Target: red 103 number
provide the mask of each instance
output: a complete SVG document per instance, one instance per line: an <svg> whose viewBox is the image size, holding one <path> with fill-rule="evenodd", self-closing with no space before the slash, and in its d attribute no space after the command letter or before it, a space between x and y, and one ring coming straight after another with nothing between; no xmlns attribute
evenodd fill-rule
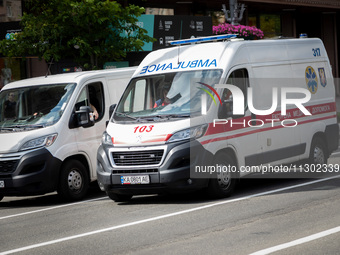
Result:
<svg viewBox="0 0 340 255"><path fill-rule="evenodd" d="M134 128L134 133L138 132L140 133L147 132L151 132L154 126L155 125L151 125L147 126L146 125L142 126L138 126Z"/></svg>

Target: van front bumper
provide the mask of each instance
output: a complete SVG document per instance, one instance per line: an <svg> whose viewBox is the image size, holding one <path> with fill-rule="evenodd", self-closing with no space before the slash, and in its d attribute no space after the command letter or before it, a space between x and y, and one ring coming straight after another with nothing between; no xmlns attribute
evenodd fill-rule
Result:
<svg viewBox="0 0 340 255"><path fill-rule="evenodd" d="M0 188L0 195L5 196L17 196L38 195L48 193L56 190L59 171L61 165L61 161L53 156L46 148L43 148L28 152L6 154L0 154L0 182L5 186Z"/></svg>
<svg viewBox="0 0 340 255"><path fill-rule="evenodd" d="M109 147L101 145L98 150L97 155L97 179L99 184L105 191L120 194L130 194L134 195L143 194L153 194L169 192L173 193L197 190L207 186L209 180L205 179L195 179L190 177L190 168L195 165L211 162L212 155L204 150L203 146L195 140L190 142L182 142L165 145L164 156L160 165L154 167L150 166L147 167L132 165L128 167L120 167L115 164L112 159L112 153ZM121 176L137 176L140 175L149 175L150 184L121 184ZM200 156L194 156L189 151L194 149L195 153L199 151ZM151 150L151 147L142 147L146 151Z"/></svg>

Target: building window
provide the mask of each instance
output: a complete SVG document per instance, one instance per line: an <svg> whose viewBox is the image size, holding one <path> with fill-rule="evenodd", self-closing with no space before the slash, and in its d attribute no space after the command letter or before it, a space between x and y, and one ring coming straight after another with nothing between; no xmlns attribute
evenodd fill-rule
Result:
<svg viewBox="0 0 340 255"><path fill-rule="evenodd" d="M265 37L271 37L280 36L281 34L281 22L280 15L270 14L261 14L260 17L260 28L264 33Z"/></svg>
<svg viewBox="0 0 340 255"><path fill-rule="evenodd" d="M281 26L281 19L280 15L274 14L260 14L256 15L249 15L248 21L248 25L251 26L255 26L261 29L264 33L264 37L266 38L270 38L282 35Z"/></svg>
<svg viewBox="0 0 340 255"><path fill-rule="evenodd" d="M7 5L7 17L12 17L13 16L12 13L12 9L11 5Z"/></svg>

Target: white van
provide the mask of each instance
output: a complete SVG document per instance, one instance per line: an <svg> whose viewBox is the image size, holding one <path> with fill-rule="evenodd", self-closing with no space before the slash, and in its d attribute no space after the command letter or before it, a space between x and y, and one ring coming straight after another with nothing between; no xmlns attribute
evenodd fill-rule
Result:
<svg viewBox="0 0 340 255"><path fill-rule="evenodd" d="M98 150L97 176L100 187L105 190L110 198L116 201L128 200L134 195L207 188L208 192L217 197L224 197L230 195L238 178L267 167L291 165L292 170L295 166L301 170L313 164L324 169L328 157L338 146L339 129L336 116L335 91L331 69L325 49L321 39L288 39L245 41L226 35L211 37L174 41L178 46L152 52L143 61L134 74L117 107L103 136L102 143ZM225 41L208 42L221 39Z"/></svg>
<svg viewBox="0 0 340 255"><path fill-rule="evenodd" d="M0 91L0 200L5 196L37 195L55 191L67 199L74 200L83 198L91 181L96 181L96 153L109 116L109 106L118 102L136 67L84 72L78 72L27 79L10 83Z"/></svg>

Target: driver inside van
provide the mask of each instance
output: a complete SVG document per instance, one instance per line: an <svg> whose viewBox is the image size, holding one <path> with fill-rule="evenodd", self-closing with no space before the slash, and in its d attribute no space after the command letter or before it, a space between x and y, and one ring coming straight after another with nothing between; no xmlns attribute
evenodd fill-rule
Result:
<svg viewBox="0 0 340 255"><path fill-rule="evenodd" d="M15 111L16 109L16 105L15 96L13 92L10 92L8 95L8 101L7 99L4 103L4 115L5 119L10 119L15 118L16 115Z"/></svg>
<svg viewBox="0 0 340 255"><path fill-rule="evenodd" d="M92 109L95 120L96 120L100 117L99 116L98 110L100 105L98 100L96 96L96 91L94 87L93 86L89 86L89 90L90 104L91 109Z"/></svg>
<svg viewBox="0 0 340 255"><path fill-rule="evenodd" d="M161 106L165 106L171 103L169 98L167 97L168 91L169 93L170 86L169 84L165 84L162 89L162 98L158 99L155 103L153 108L155 108Z"/></svg>

